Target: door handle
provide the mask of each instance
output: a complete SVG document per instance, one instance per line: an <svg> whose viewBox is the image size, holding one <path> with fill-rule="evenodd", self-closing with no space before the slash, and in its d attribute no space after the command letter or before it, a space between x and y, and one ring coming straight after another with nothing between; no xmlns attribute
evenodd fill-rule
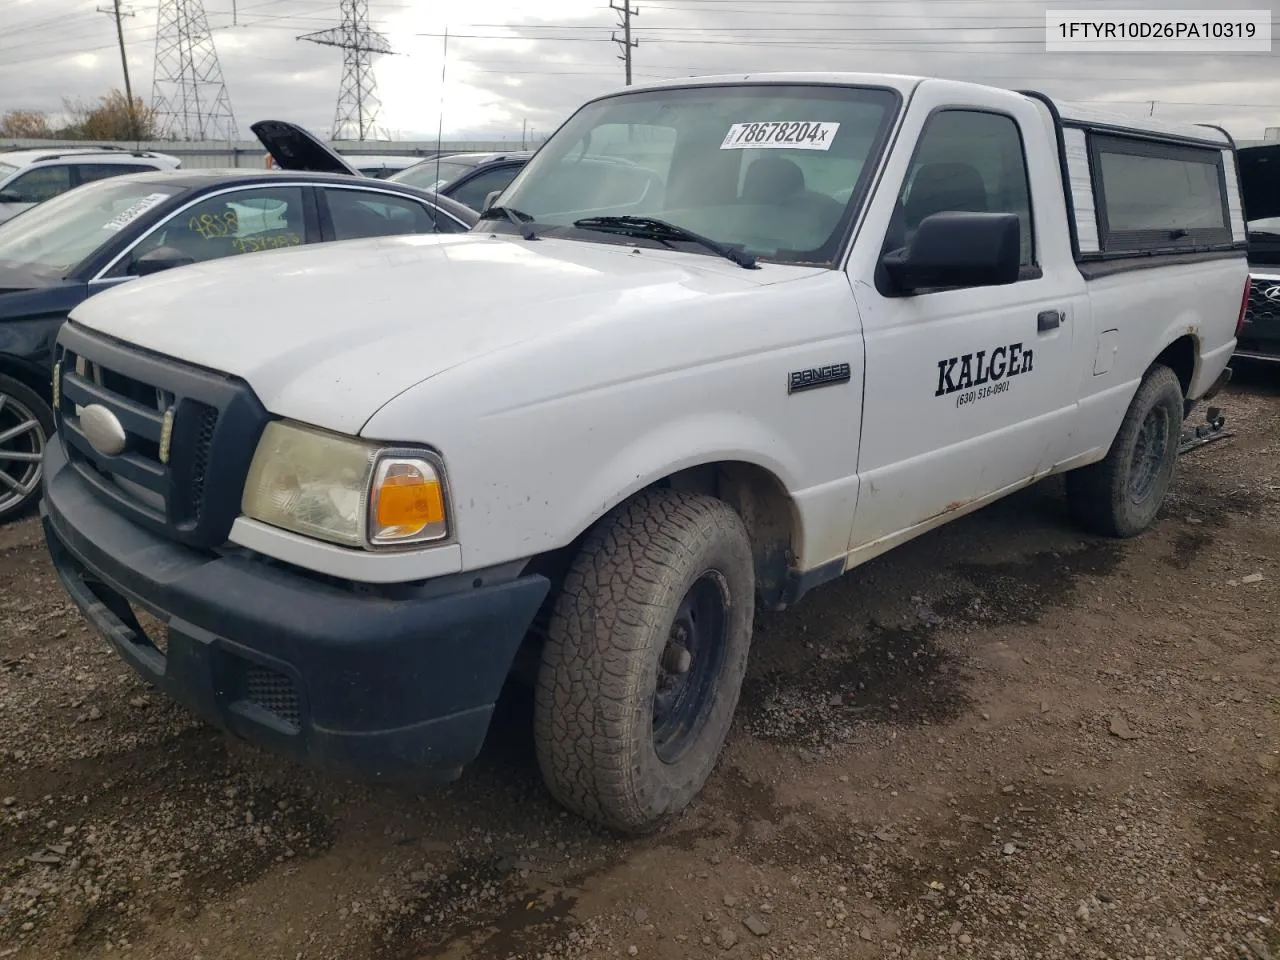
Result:
<svg viewBox="0 0 1280 960"><path fill-rule="evenodd" d="M1063 316L1058 310L1047 310L1039 313L1037 319L1038 332L1046 332L1058 328L1063 320Z"/></svg>

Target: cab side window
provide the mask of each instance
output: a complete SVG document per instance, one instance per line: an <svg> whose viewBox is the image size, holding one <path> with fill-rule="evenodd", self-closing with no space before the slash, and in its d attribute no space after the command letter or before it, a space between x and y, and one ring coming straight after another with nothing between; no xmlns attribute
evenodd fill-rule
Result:
<svg viewBox="0 0 1280 960"><path fill-rule="evenodd" d="M4 189L4 193L13 197L12 202L31 203L40 203L69 190L71 186L71 168L65 165L36 168L14 179Z"/></svg>
<svg viewBox="0 0 1280 960"><path fill-rule="evenodd" d="M949 211L1014 213L1018 216L1020 228L1021 264L1025 269L1035 265L1034 233L1028 176L1022 141L1016 122L1008 116L973 110L946 110L936 113L926 123L897 203L885 247L890 250L906 245L924 217Z"/></svg>

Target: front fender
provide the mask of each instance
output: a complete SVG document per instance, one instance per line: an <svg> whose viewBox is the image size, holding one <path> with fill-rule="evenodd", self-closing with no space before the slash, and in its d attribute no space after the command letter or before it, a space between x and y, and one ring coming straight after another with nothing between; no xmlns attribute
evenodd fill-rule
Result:
<svg viewBox="0 0 1280 960"><path fill-rule="evenodd" d="M65 315L57 315L9 320L0 319L0 372L4 372L7 368L25 382L41 388L42 393L48 394L48 384L51 378L53 347L58 331L65 320Z"/></svg>
<svg viewBox="0 0 1280 960"><path fill-rule="evenodd" d="M415 439L434 447L445 460L465 571L530 557L566 546L615 505L654 482L689 467L724 461L745 462L771 474L810 523L802 563L825 561L847 551L849 519L856 490L856 462L861 423L862 333L846 279L832 272L756 289L652 303L634 297L624 310L449 370L397 396L371 416L362 436L404 443ZM791 392L793 373L838 363L848 365L849 377L826 388Z"/></svg>
<svg viewBox="0 0 1280 960"><path fill-rule="evenodd" d="M762 423L724 412L690 414L657 426L620 448L591 475L566 503L563 509L565 529L573 532L570 541L597 521L612 508L638 492L671 475L693 467L722 462L744 462L763 469L776 478L788 493L796 490L799 482L791 465L797 463L798 453L788 441Z"/></svg>

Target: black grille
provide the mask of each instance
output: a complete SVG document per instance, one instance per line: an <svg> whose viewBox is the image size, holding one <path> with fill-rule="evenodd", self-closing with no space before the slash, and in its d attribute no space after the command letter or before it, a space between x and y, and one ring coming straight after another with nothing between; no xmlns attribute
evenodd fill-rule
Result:
<svg viewBox="0 0 1280 960"><path fill-rule="evenodd" d="M147 352L90 332L69 321L60 330L55 357L61 365L61 396L57 413L59 433L71 465L106 501L144 526L194 547L212 548L223 544L239 511L241 491L257 441L269 416L244 382ZM77 410L92 404L104 407L116 417L126 434L125 449L109 455L94 447L83 430Z"/></svg>
<svg viewBox="0 0 1280 960"><path fill-rule="evenodd" d="M192 518L198 521L200 504L203 500L210 449L218 419L218 411L214 408L201 405L194 448L192 458L190 482L187 497L187 507Z"/></svg>
<svg viewBox="0 0 1280 960"><path fill-rule="evenodd" d="M245 676L245 699L271 714L296 731L301 726L301 706L296 687L289 677L260 665L255 664L248 666Z"/></svg>

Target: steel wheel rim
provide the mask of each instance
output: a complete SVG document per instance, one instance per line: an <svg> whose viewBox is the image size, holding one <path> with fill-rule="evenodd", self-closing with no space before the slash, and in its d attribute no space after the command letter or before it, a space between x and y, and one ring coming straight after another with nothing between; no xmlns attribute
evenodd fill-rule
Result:
<svg viewBox="0 0 1280 960"><path fill-rule="evenodd" d="M653 734L655 751L662 762L669 764L677 763L699 735L711 711L716 683L722 670L728 645L729 609L727 580L717 571L708 571L700 576L687 591L678 608L658 663L653 706Z"/></svg>
<svg viewBox="0 0 1280 960"><path fill-rule="evenodd" d="M1130 500L1136 504L1144 503L1151 495L1162 472L1168 449L1168 414L1163 408L1157 407L1149 411L1138 433L1132 458L1128 485Z"/></svg>
<svg viewBox="0 0 1280 960"><path fill-rule="evenodd" d="M41 474L41 462L46 440L45 433L35 412L11 394L0 392L0 517L25 502L38 487Z"/></svg>

